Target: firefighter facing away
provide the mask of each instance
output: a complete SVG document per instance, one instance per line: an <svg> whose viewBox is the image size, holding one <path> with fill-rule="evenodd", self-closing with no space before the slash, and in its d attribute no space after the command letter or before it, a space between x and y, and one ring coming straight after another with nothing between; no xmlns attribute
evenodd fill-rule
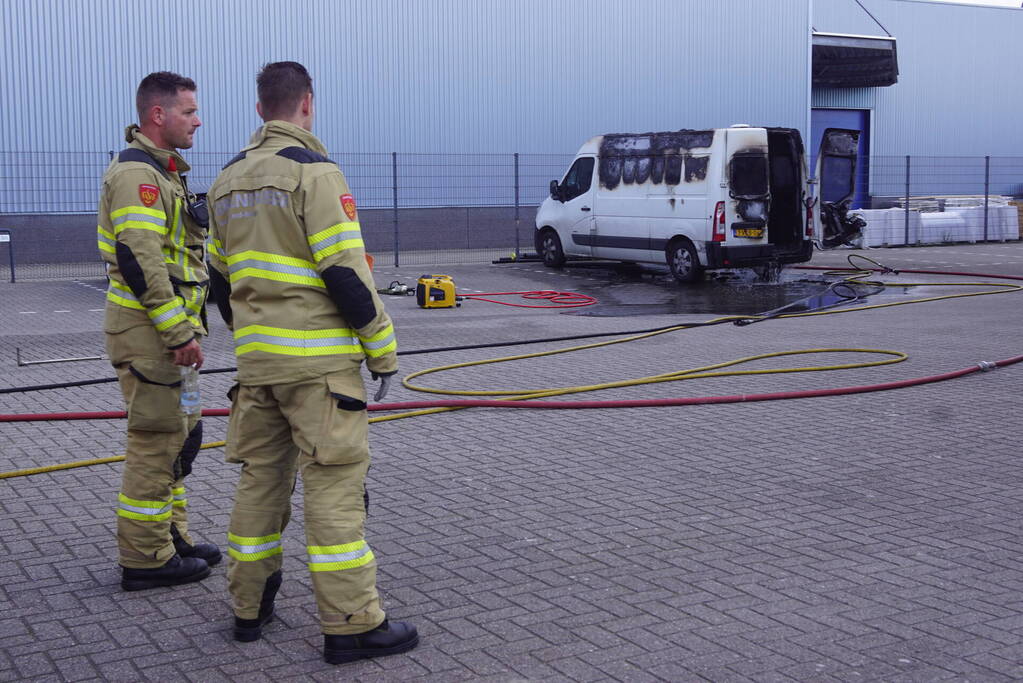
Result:
<svg viewBox="0 0 1023 683"><path fill-rule="evenodd" d="M376 559L364 536L364 485L369 463L367 399L361 371L363 361L380 384L373 399L382 400L397 369L396 342L392 324L377 294L367 262L354 200L340 169L326 155L326 148L311 132L314 116L312 79L304 67L292 61L266 64L257 78L257 111L265 123L221 172L208 193L211 204L210 264L211 286L220 312L233 331L239 383L231 390L232 406L227 438L227 461L242 465L229 527L228 577L235 618L234 638L254 642L273 618L274 600L282 579L282 533L290 520L290 499L298 473L303 479L308 565L316 597L326 661L333 664L408 651L418 644L417 630L411 623L387 621L376 587Z"/></svg>
<svg viewBox="0 0 1023 683"><path fill-rule="evenodd" d="M117 373L128 412L126 455L117 510L117 534L123 589L137 590L203 580L222 556L215 545L194 543L188 529L185 478L190 472L202 439L202 425L198 412L186 416L180 406L181 367L199 367L204 359L198 340L206 333L204 308L208 279L204 256L207 217L204 204L188 191L186 176L189 166L176 150L191 148L194 132L201 124L197 114L196 85L192 80L166 71L147 75L138 86L136 100L139 124L126 128L127 147L112 160L103 178L98 214L98 246L109 275L104 327L107 353Z"/></svg>

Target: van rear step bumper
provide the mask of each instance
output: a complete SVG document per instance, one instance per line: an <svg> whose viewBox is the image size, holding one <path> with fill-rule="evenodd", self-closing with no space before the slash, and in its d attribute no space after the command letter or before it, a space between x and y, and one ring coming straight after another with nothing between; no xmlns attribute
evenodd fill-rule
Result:
<svg viewBox="0 0 1023 683"><path fill-rule="evenodd" d="M813 242L805 239L796 250L783 250L772 244L739 246L729 247L717 242L704 242L707 262L705 267L709 269L758 266L770 262L776 262L782 264L807 262L812 258Z"/></svg>

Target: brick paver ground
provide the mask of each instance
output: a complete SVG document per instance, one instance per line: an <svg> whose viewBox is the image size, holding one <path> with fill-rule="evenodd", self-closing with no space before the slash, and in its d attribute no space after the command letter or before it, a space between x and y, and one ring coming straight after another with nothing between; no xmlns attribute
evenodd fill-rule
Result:
<svg viewBox="0 0 1023 683"><path fill-rule="evenodd" d="M335 667L324 663L303 546L301 489L294 496L294 520L285 537L285 582L277 602L279 618L255 644L233 642L224 566L202 583L130 594L119 590L113 508L121 471L118 462L0 481L0 680L235 681L335 680L770 681L1005 681L1023 679L1023 561L1019 402L1023 364L934 384L878 393L724 405L582 410L471 409L379 423L372 426L371 506L366 535L379 559L379 584L390 618L416 622L423 641L412 653ZM704 378L603 391L566 400L754 394L870 384L936 374L1020 355L1023 294L1009 293L840 314L701 328L578 352L468 368L419 378L427 386L470 389L544 388L596 383L698 367L758 353L822 347L886 348L910 354L903 363L857 370ZM377 283L412 282L426 269L451 273L461 291L574 290L598 297L601 308L563 313L468 301L455 310L418 310L412 298L386 298L404 350L639 329L710 319L713 313L685 313L709 299L721 314L774 294L759 283L679 289L660 274L575 266L552 272L535 263L395 269L378 262ZM102 355L102 281L0 283L0 388L113 376L105 360L17 367L15 346L26 361ZM0 423L0 472L120 454L124 422L112 421ZM871 251L867 254L896 267L1023 275L1023 243ZM187 485L196 535L224 546L237 468L223 462L222 449L207 449ZM0 413L121 409L116 383L0 395ZM570 346L564 342L402 356L401 375L439 365ZM962 278L904 274L884 279L916 287L876 296L869 303L977 289L934 285ZM206 368L233 366L228 335L214 311ZM205 407L226 407L230 372L203 377ZM834 354L758 361L757 368L849 362L850 356ZM207 418L206 442L223 438L227 419ZM430 398L398 386L387 402ZM813 263L840 264L845 253L831 252Z"/></svg>

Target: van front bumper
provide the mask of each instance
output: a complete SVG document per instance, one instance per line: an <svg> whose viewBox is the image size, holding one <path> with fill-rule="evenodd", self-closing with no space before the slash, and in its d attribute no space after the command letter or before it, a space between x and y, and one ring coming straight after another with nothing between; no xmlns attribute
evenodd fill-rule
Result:
<svg viewBox="0 0 1023 683"><path fill-rule="evenodd" d="M772 262L783 264L807 262L812 258L813 244L811 240L804 240L796 250L782 250L771 244L734 246L725 246L718 242L705 242L706 268L710 269L723 268L750 267Z"/></svg>

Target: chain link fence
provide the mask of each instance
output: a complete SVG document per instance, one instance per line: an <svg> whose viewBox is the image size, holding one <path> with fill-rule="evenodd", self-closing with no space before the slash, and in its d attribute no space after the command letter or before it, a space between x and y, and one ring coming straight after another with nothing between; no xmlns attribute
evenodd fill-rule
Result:
<svg viewBox="0 0 1023 683"><path fill-rule="evenodd" d="M398 266L482 262L532 251L533 221L537 207L547 195L550 179L561 179L574 156L559 154L470 154L339 153L332 156L343 170L357 200L366 246L379 263ZM853 208L867 223L860 246L886 246L1018 239L1023 188L1023 157L905 157L861 158L858 173L859 194ZM95 246L95 212L101 178L114 152L0 152L0 232L0 272L10 269L10 279L84 278L104 275ZM234 152L188 152L190 189L204 193Z"/></svg>

